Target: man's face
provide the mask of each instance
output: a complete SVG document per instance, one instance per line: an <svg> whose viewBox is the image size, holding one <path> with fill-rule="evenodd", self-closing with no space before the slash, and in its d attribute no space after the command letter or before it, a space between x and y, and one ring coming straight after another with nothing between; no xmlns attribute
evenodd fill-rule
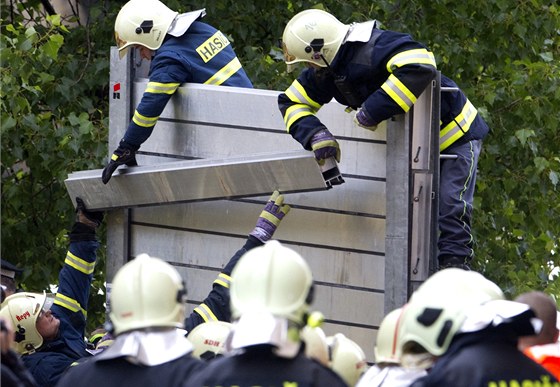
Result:
<svg viewBox="0 0 560 387"><path fill-rule="evenodd" d="M36 326L37 330L42 337L46 340L51 340L56 338L57 336L60 324L60 320L54 316L50 310L46 311L46 312L42 311L38 317L36 322Z"/></svg>
<svg viewBox="0 0 560 387"><path fill-rule="evenodd" d="M136 45L134 46L138 49L140 56L142 59L151 60L153 56L153 51L148 48L141 45Z"/></svg>

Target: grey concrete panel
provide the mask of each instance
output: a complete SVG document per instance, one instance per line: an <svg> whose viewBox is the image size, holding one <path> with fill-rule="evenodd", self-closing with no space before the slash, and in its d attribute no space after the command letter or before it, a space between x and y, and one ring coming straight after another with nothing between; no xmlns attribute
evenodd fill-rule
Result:
<svg viewBox="0 0 560 387"><path fill-rule="evenodd" d="M409 116L399 116L388 124L388 148L392 150L387 152L387 215L385 283L392 286L386 286L385 301L384 309L386 313L405 304L408 299L409 246L410 235L409 226L410 196L409 165L410 145L408 140L409 134Z"/></svg>
<svg viewBox="0 0 560 387"><path fill-rule="evenodd" d="M251 128L263 130L279 130L285 132L284 122L277 104L277 97L280 91L192 84L183 84L172 98L160 117L165 120L178 120L204 126L208 124L235 127ZM317 116L329 129L333 134L357 139L384 140L385 136L382 124L378 131L372 132L356 126L353 122L355 112L345 113L345 107L333 100L319 110ZM138 80L134 82L133 105L139 103L146 86L148 80ZM217 91L221 95L220 99L216 99Z"/></svg>
<svg viewBox="0 0 560 387"><path fill-rule="evenodd" d="M363 216L359 217L349 214L332 212L327 214L315 210L295 209L284 219L275 237L280 240L320 247L376 252L382 254L385 249L385 223L383 219ZM149 212L135 211L134 221L145 223L149 222L160 227L181 227L189 229L205 230L209 232L236 233L240 231L235 222L228 222L229 217L246 213L245 206L236 206L233 202L231 207L227 207L228 217L223 207L199 206L194 205L178 209L174 214L165 211L160 207L159 211L149 210ZM248 219L247 226L240 229L252 230L259 213ZM263 205L255 207L255 209L262 209ZM333 233L337 234L337 238L333 240ZM211 210L216 215L208 215ZM172 215L178 215L177 219Z"/></svg>
<svg viewBox="0 0 560 387"><path fill-rule="evenodd" d="M326 317L332 320L354 324L362 326L378 326L383 316L379 312L383 307L383 294L368 292L362 292L351 289L339 288L325 286L318 284L315 290L317 296L313 303L313 307L320 311L324 312ZM353 302L348 301L353 300Z"/></svg>
<svg viewBox="0 0 560 387"><path fill-rule="evenodd" d="M429 275L431 255L430 232L431 234L431 206L433 201L432 188L432 182L433 178L432 174L422 173L413 173L413 189L412 212L411 220L412 224L412 229L410 249L411 259L410 271L411 291L418 287Z"/></svg>
<svg viewBox="0 0 560 387"><path fill-rule="evenodd" d="M184 125L173 122L160 122L156 129L160 135L151 137L140 149L141 153L145 152L151 155L137 160L142 164L155 164L163 162L160 155L177 155L177 157L200 158L235 157L257 153L275 153L302 150L302 146L284 131L265 132L261 131L208 126L204 127L190 124ZM341 150L341 160L339 168L343 174L381 178L385 177L386 147L385 143L375 142L356 141L352 139L338 138Z"/></svg>
<svg viewBox="0 0 560 387"><path fill-rule="evenodd" d="M121 167L107 185L103 184L100 178L101 170L87 171L72 173L65 182L70 198L81 197L89 209L109 209L179 202L183 202L258 195L279 189L284 192L327 189L321 172L312 154L303 150L290 153L249 156L229 159L213 159L180 161L152 166L142 166L130 168Z"/></svg>
<svg viewBox="0 0 560 387"><path fill-rule="evenodd" d="M412 122L413 128L412 132L411 155L411 163L412 169L416 170L429 171L431 168L431 159L433 156L432 146L433 139L432 128L433 94L435 84L431 84L420 96L413 107ZM436 133L439 139L439 124ZM439 154L439 148L434 151Z"/></svg>
<svg viewBox="0 0 560 387"><path fill-rule="evenodd" d="M246 237L254 226L254 221L252 226L239 228L236 233L218 233L212 230L194 232L192 228L174 229L133 223L132 234L134 246L130 256L135 256L142 253L154 255L171 262L185 263L193 267L197 266L211 268L223 268L230 258L245 242ZM283 237L292 230L283 223L275 236L304 257L311 267L315 280L334 286L340 286L380 293L384 290L383 275L384 264L382 255L376 255L361 251L348 251L340 249L333 249L328 246L304 246ZM299 229L295 232L303 233L306 231Z"/></svg>

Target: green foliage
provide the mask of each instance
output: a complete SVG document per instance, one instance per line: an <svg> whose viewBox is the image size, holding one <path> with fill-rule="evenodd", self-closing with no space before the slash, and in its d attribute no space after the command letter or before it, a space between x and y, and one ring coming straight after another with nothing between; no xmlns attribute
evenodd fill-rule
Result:
<svg viewBox="0 0 560 387"><path fill-rule="evenodd" d="M558 6L552 2L495 0L484 2L440 0L379 1L349 0L326 0L321 3L305 0L212 0L200 1L168 0L167 5L181 12L206 8L205 21L221 29L230 39L248 74L257 88L279 90L287 88L297 74L286 73L279 44L285 24L297 12L311 7L329 10L345 23L378 19L385 28L409 33L434 51L440 70L458 82L492 127L480 159L474 217L477 246L476 268L500 285L510 297L529 289L539 289L560 297L560 280L549 276L552 267L559 267L560 219L559 177L560 173L560 135L558 131L560 96L560 18ZM8 7L2 7L0 46L2 60L0 102L2 149L2 256L26 267L23 281L26 289L41 290L55 283L67 246L64 229L72 225L73 211L63 183L69 172L100 168L107 153L109 48L113 43L113 23L118 9L127 1L97 2L90 12L92 23L65 27L68 22L56 17L38 20L24 20ZM97 268L90 308L90 329L103 320L104 248ZM44 17L39 1L17 2L18 9L36 10L37 18Z"/></svg>
<svg viewBox="0 0 560 387"><path fill-rule="evenodd" d="M107 82L108 78L107 44L96 45L96 41L87 39L94 30L83 28L68 29L57 14L37 21L18 19L10 23L3 19L0 40L0 53L2 59L0 101L2 148L1 158L2 194L2 257L26 268L21 283L24 289L32 291L50 290L50 284L55 284L66 253L68 242L65 229L69 229L73 222L74 212L63 181L73 171L99 168L107 151L106 145L108 122ZM101 269L96 275L94 287L102 290L104 273ZM93 291L92 305L100 306L104 299ZM104 253L102 252L98 266L104 268ZM100 322L94 318L91 324Z"/></svg>

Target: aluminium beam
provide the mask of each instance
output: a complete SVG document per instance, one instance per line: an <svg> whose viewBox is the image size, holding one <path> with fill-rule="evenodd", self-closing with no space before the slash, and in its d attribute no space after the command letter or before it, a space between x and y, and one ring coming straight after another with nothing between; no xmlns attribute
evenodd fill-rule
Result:
<svg viewBox="0 0 560 387"><path fill-rule="evenodd" d="M120 166L106 186L101 179L102 169L76 172L71 173L64 182L72 202L77 196L83 199L88 209L95 210L107 210L131 207L153 206L174 203L203 201L267 195L277 189L283 193L326 190L328 186L312 153L304 150L299 150L277 154L260 154L224 159L203 159L179 161L145 166L130 167Z"/></svg>

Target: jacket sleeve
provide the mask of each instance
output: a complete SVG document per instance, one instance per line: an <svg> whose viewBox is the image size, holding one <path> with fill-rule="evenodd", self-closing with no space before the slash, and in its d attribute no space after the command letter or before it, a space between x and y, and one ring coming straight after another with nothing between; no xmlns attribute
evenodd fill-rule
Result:
<svg viewBox="0 0 560 387"><path fill-rule="evenodd" d="M413 105L428 85L434 79L436 72L436 63L433 54L425 48L415 47L411 47L398 52L394 53L382 64L388 73L388 77L380 87L367 97L362 106L375 123L378 123L396 115L408 112Z"/></svg>
<svg viewBox="0 0 560 387"><path fill-rule="evenodd" d="M71 242L66 255L63 266L59 274L59 287L54 299L53 312L63 318L65 317L75 329L83 335L87 315L88 303L93 275L96 262L96 253L99 246L98 242L94 240L84 240Z"/></svg>
<svg viewBox="0 0 560 387"><path fill-rule="evenodd" d="M209 321L224 321L231 322L230 300L229 287L231 279L230 275L238 261L246 252L263 244L261 242L250 235L243 247L235 253L213 283L211 291L203 302L195 308L193 312L185 319L185 329L190 332L193 328L202 323Z"/></svg>
<svg viewBox="0 0 560 387"><path fill-rule="evenodd" d="M305 69L284 93L281 93L278 98L278 107L283 117L287 132L307 150L311 150L310 141L311 137L317 132L326 128L316 116L316 114L322 106L333 98L332 91L325 89L321 89L316 81L316 72L312 69Z"/></svg>
<svg viewBox="0 0 560 387"><path fill-rule="evenodd" d="M136 109L128 127L127 134L136 133L132 138L126 138L127 142L139 146L149 138L161 114L172 96L183 82L187 82L191 78L191 74L188 70L188 66L184 64L177 58L173 57L174 53L162 52L155 57L151 66L149 80L141 100Z"/></svg>

